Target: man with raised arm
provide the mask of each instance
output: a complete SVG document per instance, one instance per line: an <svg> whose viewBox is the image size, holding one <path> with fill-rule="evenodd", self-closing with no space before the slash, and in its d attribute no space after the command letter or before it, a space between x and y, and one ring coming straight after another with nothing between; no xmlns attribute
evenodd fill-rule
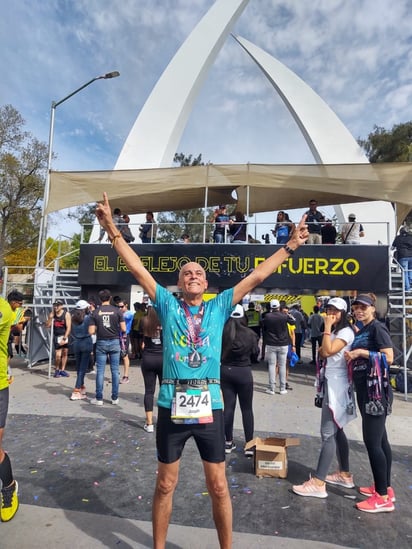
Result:
<svg viewBox="0 0 412 549"><path fill-rule="evenodd" d="M183 297L179 299L159 284L144 266L139 257L123 239L112 219L108 197L104 192L103 203L97 204L96 215L100 224L106 231L113 247L152 301L163 327L163 378L158 399L158 417L156 433L156 440L158 459L158 472L154 494L152 514L154 549L161 549L165 547L168 526L172 510L173 495L178 479L180 460L185 443L191 436L195 439L203 464L207 489L211 497L214 520L221 548L228 549L232 544L232 506L225 471L225 442L222 403L220 388L220 356L223 327L234 307L243 297L267 278L301 245L305 243L308 233L304 217L291 235L287 244L255 268L253 272L233 287L222 292L215 298L205 302L202 297L208 286L205 270L198 264L192 261L183 266L178 276L178 286Z"/></svg>

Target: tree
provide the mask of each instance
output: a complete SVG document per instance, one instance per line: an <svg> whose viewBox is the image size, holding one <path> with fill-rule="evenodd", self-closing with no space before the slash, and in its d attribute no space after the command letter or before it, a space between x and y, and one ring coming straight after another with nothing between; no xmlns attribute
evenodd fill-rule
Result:
<svg viewBox="0 0 412 549"><path fill-rule="evenodd" d="M203 242L204 209L199 208L184 210L178 210L171 212L163 212L159 214L157 220L159 224L158 241L163 242L175 242L181 238L182 234L189 234L191 242ZM178 164L182 167L187 166L191 166L204 165L201 154L194 158L190 155L187 156L183 153L176 153L174 157L174 163ZM208 209L206 217L208 220L211 216L211 209Z"/></svg>
<svg viewBox="0 0 412 549"><path fill-rule="evenodd" d="M358 141L365 151L368 158L371 163L386 162L408 162L412 161L412 121L396 125L389 131L381 127L374 125L374 131L370 133L367 139Z"/></svg>
<svg viewBox="0 0 412 549"><path fill-rule="evenodd" d="M0 268L5 264L5 256L24 247L37 249L38 230L41 213L41 200L43 196L47 165L48 149L47 144L41 142L30 133L24 130L25 121L17 110L11 105L0 106Z"/></svg>

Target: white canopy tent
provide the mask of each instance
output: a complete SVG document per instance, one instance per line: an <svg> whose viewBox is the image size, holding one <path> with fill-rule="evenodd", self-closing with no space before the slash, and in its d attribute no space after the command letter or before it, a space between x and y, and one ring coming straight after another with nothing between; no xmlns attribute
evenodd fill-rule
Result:
<svg viewBox="0 0 412 549"><path fill-rule="evenodd" d="M49 198L46 208L46 213L101 200L103 191L108 193L111 205L131 214L152 211L169 211L222 204L237 204L237 209L249 214L284 209L290 209L306 207L310 199L315 198L321 206L371 201L389 201L396 206L397 228L402 223L412 208L412 163L391 163L361 164L306 165L270 165L256 164L234 165L213 165L173 168L79 172L51 172Z"/></svg>

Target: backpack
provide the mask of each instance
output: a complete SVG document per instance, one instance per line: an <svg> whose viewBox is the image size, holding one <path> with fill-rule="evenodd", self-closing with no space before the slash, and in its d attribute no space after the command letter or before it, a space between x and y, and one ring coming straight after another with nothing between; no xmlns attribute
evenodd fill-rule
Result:
<svg viewBox="0 0 412 549"><path fill-rule="evenodd" d="M403 369L396 374L395 381L395 389L400 392L404 392L405 390L405 375ZM412 393L412 376L411 374L407 374L407 393Z"/></svg>

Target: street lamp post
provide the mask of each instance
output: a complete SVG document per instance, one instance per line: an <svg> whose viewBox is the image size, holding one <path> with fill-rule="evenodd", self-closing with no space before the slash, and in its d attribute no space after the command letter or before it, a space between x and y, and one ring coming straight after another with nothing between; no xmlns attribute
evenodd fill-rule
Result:
<svg viewBox="0 0 412 549"><path fill-rule="evenodd" d="M61 104L91 84L97 80L114 78L120 76L120 74L117 70L100 76L95 77L59 101L52 101L51 106L50 123L48 149L48 153L47 172L43 198L42 213L40 223L38 247L36 263L36 267L44 267L46 249L47 227L47 206L49 197L50 185L50 175L52 162L53 150L54 125L55 113L56 108Z"/></svg>

